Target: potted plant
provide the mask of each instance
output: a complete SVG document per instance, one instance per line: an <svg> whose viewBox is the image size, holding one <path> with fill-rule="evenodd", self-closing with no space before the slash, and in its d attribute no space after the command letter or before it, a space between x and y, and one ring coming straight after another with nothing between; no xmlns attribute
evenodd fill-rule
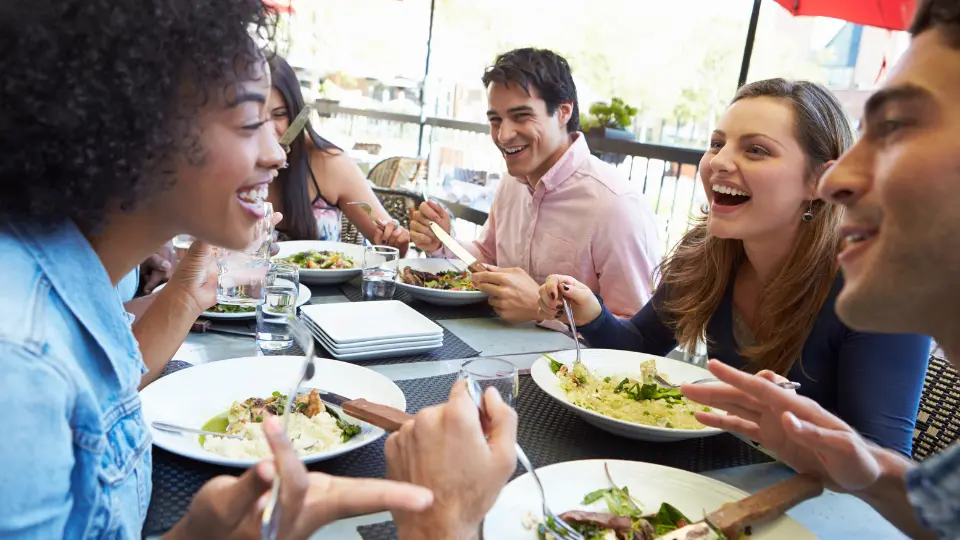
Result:
<svg viewBox="0 0 960 540"><path fill-rule="evenodd" d="M585 133L601 137L633 140L635 135L626 129L631 125L633 117L637 114L638 109L625 103L621 98L613 97L609 104L604 102L597 102L590 106L589 114L581 116L581 127Z"/></svg>

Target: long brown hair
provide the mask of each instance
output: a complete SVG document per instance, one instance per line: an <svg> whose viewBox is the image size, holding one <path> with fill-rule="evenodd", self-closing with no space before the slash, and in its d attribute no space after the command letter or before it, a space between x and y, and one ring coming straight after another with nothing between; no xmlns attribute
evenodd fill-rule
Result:
<svg viewBox="0 0 960 540"><path fill-rule="evenodd" d="M762 287L756 314L755 344L740 351L750 371L766 369L785 375L800 358L804 344L829 293L838 270L836 256L841 246L839 227L842 211L840 207L817 200L812 203L813 220L801 224L789 257L770 281ZM725 294L738 266L746 257L742 240L717 238L708 233L706 218L701 218L679 242L676 249L660 266L660 288L665 288L668 297L661 307L661 317L673 327L679 343L684 349L693 352ZM807 158L808 178L816 182L829 161L837 158L853 144L852 131L841 104L826 88L812 82L771 79L742 86L731 103L754 97L770 97L785 100L794 110L797 139Z"/></svg>

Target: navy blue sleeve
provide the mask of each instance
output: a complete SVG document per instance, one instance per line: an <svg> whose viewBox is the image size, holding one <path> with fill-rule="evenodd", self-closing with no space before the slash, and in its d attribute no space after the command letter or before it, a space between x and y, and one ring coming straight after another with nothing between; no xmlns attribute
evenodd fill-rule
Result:
<svg viewBox="0 0 960 540"><path fill-rule="evenodd" d="M662 300L663 290L658 290L649 302L629 320L617 318L605 305L600 316L589 324L577 329L589 343L591 347L639 352L660 356L665 356L677 346L674 332L664 323L655 307Z"/></svg>
<svg viewBox="0 0 960 540"><path fill-rule="evenodd" d="M840 349L837 384L838 391L837 414L865 437L886 448L911 456L912 438L930 353L931 341L928 337L905 334L884 334L857 332L848 330Z"/></svg>

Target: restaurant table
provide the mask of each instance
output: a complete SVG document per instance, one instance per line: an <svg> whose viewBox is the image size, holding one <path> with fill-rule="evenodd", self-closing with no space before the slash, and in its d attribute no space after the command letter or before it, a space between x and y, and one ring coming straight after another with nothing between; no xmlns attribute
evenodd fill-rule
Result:
<svg viewBox="0 0 960 540"><path fill-rule="evenodd" d="M573 348L572 340L563 334L528 325L509 326L492 317L457 318L455 313L451 312L453 318L434 320L481 356L495 356L506 359L521 369L529 368L542 352ZM801 504L789 512L790 516L809 529L819 538L868 538L872 539L905 538L896 529L880 518L872 508L854 497L827 491L819 498ZM254 340L249 337L210 333L190 335L174 358L194 365L237 357L258 355ZM369 362L361 364L390 378L402 386L433 380L450 385L464 358L450 358L388 363ZM710 464L698 463L701 473L749 492L755 492L790 476L793 472L779 463L768 463L711 469ZM392 537L389 512L336 521L318 531L312 538L316 540L369 540ZM330 287L316 287L311 303L318 304L350 301L353 294L347 285L338 291ZM533 396L540 391L528 377L521 384L518 412L526 395ZM528 418L521 414L521 441L537 428L537 417ZM604 432L596 431L596 438L607 437ZM544 465L541 453L540 463L532 456L536 466ZM743 443L731 439L726 445ZM712 439L719 440L730 435L720 435ZM591 427L574 426L583 429L596 429ZM755 451L744 448L741 453ZM567 424L577 422L566 418Z"/></svg>

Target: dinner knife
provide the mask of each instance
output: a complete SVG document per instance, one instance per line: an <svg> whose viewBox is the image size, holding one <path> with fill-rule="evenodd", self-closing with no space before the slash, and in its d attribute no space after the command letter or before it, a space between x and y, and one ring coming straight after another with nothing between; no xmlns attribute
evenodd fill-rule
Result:
<svg viewBox="0 0 960 540"><path fill-rule="evenodd" d="M351 399L330 391L317 388L318 396L322 402L339 407L347 414L355 418L388 431L397 431L406 422L413 419L413 415L392 407L371 402L365 399ZM298 393L309 394L315 388L299 387Z"/></svg>
<svg viewBox="0 0 960 540"><path fill-rule="evenodd" d="M280 138L279 143L284 149L285 152L289 152L289 146L299 134L302 130L309 118L312 107L306 104L303 108Z"/></svg>
<svg viewBox="0 0 960 540"><path fill-rule="evenodd" d="M757 525L781 515L801 502L814 498L822 494L824 487L822 481L812 475L799 474L736 502L724 505L719 509L706 515L704 520L681 528L659 537L658 540L714 540L723 539L736 540L748 526Z"/></svg>
<svg viewBox="0 0 960 540"><path fill-rule="evenodd" d="M436 236L443 246L450 250L456 257L465 263L472 272L484 272L488 271L486 267L477 261L475 257L445 231L441 226L434 222L430 222L429 227Z"/></svg>

